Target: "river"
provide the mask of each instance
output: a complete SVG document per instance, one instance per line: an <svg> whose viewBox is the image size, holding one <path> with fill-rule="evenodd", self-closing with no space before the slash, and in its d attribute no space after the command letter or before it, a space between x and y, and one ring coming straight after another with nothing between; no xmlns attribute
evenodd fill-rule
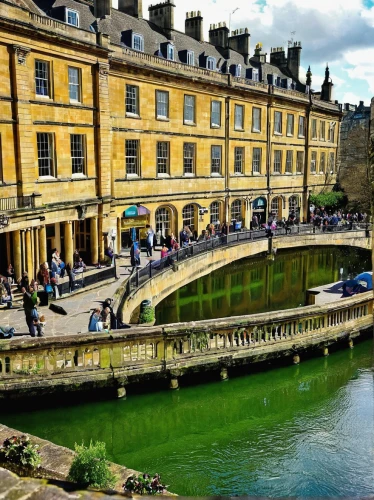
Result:
<svg viewBox="0 0 374 500"><path fill-rule="evenodd" d="M301 362L298 366L289 366L240 376L224 382L213 382L183 387L177 391L163 391L141 394L130 394L126 400L114 400L65 405L48 409L31 410L25 402L20 409L11 413L0 412L2 423L71 448L78 442L88 443L90 439L105 441L111 460L135 469L152 473L159 472L171 491L184 495L329 496L363 497L374 494L374 394L372 340L355 345L354 350L346 349L334 353L326 358L320 357Z"/></svg>

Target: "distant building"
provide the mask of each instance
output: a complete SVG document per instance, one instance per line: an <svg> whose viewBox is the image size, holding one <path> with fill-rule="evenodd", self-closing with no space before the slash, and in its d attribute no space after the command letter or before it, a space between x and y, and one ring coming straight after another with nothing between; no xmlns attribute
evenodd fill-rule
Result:
<svg viewBox="0 0 374 500"><path fill-rule="evenodd" d="M74 247L78 249L87 262L97 262L109 243L118 253L135 235L141 237L146 224L152 224L158 234L178 233L184 224L199 234L209 222L239 220L248 228L255 213L265 222L270 212L279 218L286 217L293 208L302 219L307 217L309 192L333 188L336 175L336 158L341 108L332 98L332 84L328 68L320 93L311 91L312 75L308 70L306 85L300 78L301 42L292 42L288 48L272 48L269 59L260 42L250 51L250 35L246 27L230 33L224 22L210 25L208 42L203 38L203 18L200 11L187 13L184 34L174 28L174 3L168 0L149 7L149 21L143 19L142 0L119 0L116 10L109 0L4 0L0 2L0 160L0 211L9 215L9 224L0 226L0 273L11 260L19 277L22 268L34 275L39 263L46 260L51 249L57 247L67 263L72 260ZM208 208L207 213L199 214L199 208Z"/></svg>

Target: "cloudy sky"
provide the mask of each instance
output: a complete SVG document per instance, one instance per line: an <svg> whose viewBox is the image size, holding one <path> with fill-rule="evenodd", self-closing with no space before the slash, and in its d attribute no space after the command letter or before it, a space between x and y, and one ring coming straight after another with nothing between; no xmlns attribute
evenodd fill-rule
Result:
<svg viewBox="0 0 374 500"><path fill-rule="evenodd" d="M309 64L313 74L313 88L319 91L327 61L329 63L331 75L334 84L334 98L342 102L356 104L363 99L367 105L374 94L374 0L233 0L229 2L225 0L175 0L175 28L184 32L184 23L186 10L201 10L204 21L205 40L208 39L209 24L225 21L228 26L230 13L228 3L232 11L238 9L231 17L231 29L248 27L251 35L251 55L257 42L262 42L265 50L269 55L271 46L287 46L287 41L291 38L302 43L302 71L304 75ZM156 4L159 0L143 0L144 17L148 18L148 4Z"/></svg>

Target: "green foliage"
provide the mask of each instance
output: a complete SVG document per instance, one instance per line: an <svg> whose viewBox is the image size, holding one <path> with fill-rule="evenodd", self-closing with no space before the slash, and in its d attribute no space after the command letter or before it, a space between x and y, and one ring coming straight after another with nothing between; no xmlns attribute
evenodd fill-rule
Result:
<svg viewBox="0 0 374 500"><path fill-rule="evenodd" d="M75 449L76 455L71 465L67 479L84 487L90 486L96 488L111 488L115 485L116 477L109 469L109 464L106 457L106 446L104 442L96 442L94 443L91 441L89 446L75 444Z"/></svg>
<svg viewBox="0 0 374 500"><path fill-rule="evenodd" d="M139 324L150 323L154 321L155 319L155 308L152 306L146 306L140 314L139 319Z"/></svg>
<svg viewBox="0 0 374 500"><path fill-rule="evenodd" d="M29 437L25 435L17 436L14 435L6 439L0 449L0 456L5 462L8 461L21 466L31 468L36 468L40 466L41 462L41 458L38 450L40 446L31 444Z"/></svg>
<svg viewBox="0 0 374 500"><path fill-rule="evenodd" d="M142 495L144 494L149 495L158 495L165 494L167 486L163 485L161 482L161 478L159 474L155 474L152 479L149 474L142 474L137 477L135 475L129 476L126 482L123 486L125 493L126 491Z"/></svg>
<svg viewBox="0 0 374 500"><path fill-rule="evenodd" d="M201 350L205 349L203 348L208 348L209 339L210 337L208 333L204 332L196 332L198 333L193 333L188 336L191 340L191 349L195 351L196 349Z"/></svg>
<svg viewBox="0 0 374 500"><path fill-rule="evenodd" d="M342 206L344 202L344 193L341 191L330 191L332 192L327 192L316 194L312 194L310 197L310 202L314 204L317 208L322 206L329 209L333 209Z"/></svg>

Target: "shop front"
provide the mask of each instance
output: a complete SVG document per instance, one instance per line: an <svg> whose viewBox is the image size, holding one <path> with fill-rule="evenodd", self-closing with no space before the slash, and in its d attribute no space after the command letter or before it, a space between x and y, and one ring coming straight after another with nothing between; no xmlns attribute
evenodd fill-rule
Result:
<svg viewBox="0 0 374 500"><path fill-rule="evenodd" d="M123 212L121 220L121 245L122 249L129 248L135 240L140 241L142 247L145 247L146 231L146 226L150 224L150 211L145 207L141 205L132 205Z"/></svg>
<svg viewBox="0 0 374 500"><path fill-rule="evenodd" d="M257 197L252 203L252 217L257 216L258 223L261 228L261 224L267 223L266 222L266 212L267 202L265 198L263 197ZM251 229L252 227L252 221L251 223Z"/></svg>

